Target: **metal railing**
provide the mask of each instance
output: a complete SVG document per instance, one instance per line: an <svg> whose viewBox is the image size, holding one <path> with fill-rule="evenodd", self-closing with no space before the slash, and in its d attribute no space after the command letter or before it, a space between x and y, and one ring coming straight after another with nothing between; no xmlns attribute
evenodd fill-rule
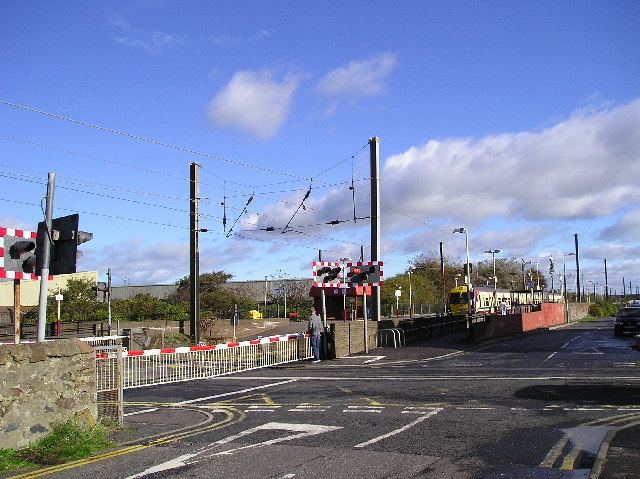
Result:
<svg viewBox="0 0 640 479"><path fill-rule="evenodd" d="M122 340L127 336L117 335L113 335L111 336L96 336L90 337L78 338L79 340L87 343L94 347L103 346L115 346L122 345Z"/></svg>
<svg viewBox="0 0 640 479"><path fill-rule="evenodd" d="M403 330L398 328L393 328L389 329L378 330L377 343L377 347L388 346L389 342L389 338L393 338L393 346L394 348L405 346L406 346L405 334Z"/></svg>
<svg viewBox="0 0 640 479"><path fill-rule="evenodd" d="M170 348L122 352L122 389L127 389L199 379L204 379L312 358L309 335L303 334L287 335L266 337L254 340L225 344ZM118 353L113 351L96 351L96 379L98 392L112 390L118 377L117 366Z"/></svg>

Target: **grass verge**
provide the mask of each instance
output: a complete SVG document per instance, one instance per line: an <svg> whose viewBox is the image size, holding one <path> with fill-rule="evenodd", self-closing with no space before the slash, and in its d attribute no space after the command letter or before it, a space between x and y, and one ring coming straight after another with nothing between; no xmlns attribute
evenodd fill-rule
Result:
<svg viewBox="0 0 640 479"><path fill-rule="evenodd" d="M104 449L115 445L106 438L110 430L102 424L97 424L93 428L89 428L83 424L75 421L68 421L54 425L51 432L33 444L23 449L0 449L0 471L41 465L45 466L59 464L72 460L88 457Z"/></svg>

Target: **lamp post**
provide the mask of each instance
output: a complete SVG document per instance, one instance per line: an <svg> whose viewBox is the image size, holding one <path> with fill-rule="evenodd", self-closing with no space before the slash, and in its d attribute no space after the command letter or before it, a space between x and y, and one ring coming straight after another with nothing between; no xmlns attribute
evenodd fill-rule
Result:
<svg viewBox="0 0 640 479"><path fill-rule="evenodd" d="M522 267L523 285L523 290L525 290L527 289L526 284L525 269L525 265L528 264L532 264L532 262L530 261L526 261L522 258L521 257L522 264L521 269Z"/></svg>
<svg viewBox="0 0 640 479"><path fill-rule="evenodd" d="M483 253L492 254L493 273L494 287L494 291L497 290L497 279L495 265L495 254L497 254L501 252L501 250L500 249L497 249L493 250L487 250Z"/></svg>
<svg viewBox="0 0 640 479"><path fill-rule="evenodd" d="M469 249L468 232L466 228L460 227L461 228L454 229L452 233L465 233L466 259L466 263L465 282L471 290L471 283L469 253Z"/></svg>
<svg viewBox="0 0 640 479"><path fill-rule="evenodd" d="M566 277L566 257L569 256L573 256L576 254L573 252L569 253L564 253L563 256L563 283L564 293L565 303L568 303L567 298Z"/></svg>
<svg viewBox="0 0 640 479"><path fill-rule="evenodd" d="M537 290L540 290L540 283L539 266L539 262L540 261L536 260L536 264L537 282Z"/></svg>
<svg viewBox="0 0 640 479"><path fill-rule="evenodd" d="M342 269L342 275L343 283L342 287L343 297L343 320L346 321L346 291L347 289L345 283L346 285L346 272L344 266ZM344 257L339 259L339 261L344 263L352 261L353 260L349 257Z"/></svg>
<svg viewBox="0 0 640 479"><path fill-rule="evenodd" d="M465 233L466 259L466 269L465 282L467 286L467 320L466 322L467 338L471 339L472 330L471 328L472 324L472 299L471 295L472 290L471 277L469 255L469 249L468 232L465 227L459 227L461 228L453 229L453 233Z"/></svg>
<svg viewBox="0 0 640 479"><path fill-rule="evenodd" d="M411 268L408 269L409 287L409 316L412 317L412 292L411 273Z"/></svg>

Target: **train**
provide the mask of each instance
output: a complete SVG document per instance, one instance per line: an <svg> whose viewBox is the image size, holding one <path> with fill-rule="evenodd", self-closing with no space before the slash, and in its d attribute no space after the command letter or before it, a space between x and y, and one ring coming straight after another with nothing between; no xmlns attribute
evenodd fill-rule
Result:
<svg viewBox="0 0 640 479"><path fill-rule="evenodd" d="M471 287L471 294L468 293L468 286L465 284L452 288L449 294L448 301L449 312L453 315L467 315L469 306L469 295L471 300L471 314L491 314L497 312L502 301L506 303L508 309L518 306L527 305L534 305L544 302L558 302L562 301L562 295L541 290L521 290L497 289L487 286L479 286Z"/></svg>

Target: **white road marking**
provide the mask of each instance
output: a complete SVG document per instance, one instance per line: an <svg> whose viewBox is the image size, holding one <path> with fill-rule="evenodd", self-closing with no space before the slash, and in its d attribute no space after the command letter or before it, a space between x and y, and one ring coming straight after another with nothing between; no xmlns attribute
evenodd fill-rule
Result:
<svg viewBox="0 0 640 479"><path fill-rule="evenodd" d="M165 472L191 464L195 464L209 457L220 455L232 455L239 451L251 448L264 446L341 429L339 426L328 426L308 424L291 424L285 423L271 422L243 431L240 433L215 442L203 447L198 452L182 455L160 464L158 464L139 473L128 477L125 479L138 479L156 473ZM290 435L253 444L251 444L216 453L208 454L219 446L230 442L261 430L282 430L294 433ZM282 477L295 477L289 474Z"/></svg>
<svg viewBox="0 0 640 479"><path fill-rule="evenodd" d="M496 408L492 407L470 407L460 406L455 409L462 410L493 410Z"/></svg>
<svg viewBox="0 0 640 479"><path fill-rule="evenodd" d="M247 409L243 411L245 412L275 412L275 409L256 408L252 409Z"/></svg>
<svg viewBox="0 0 640 479"><path fill-rule="evenodd" d="M583 335L578 335L580 336L575 337L564 344L561 348L561 349L565 349L570 343L580 338Z"/></svg>
<svg viewBox="0 0 640 479"><path fill-rule="evenodd" d="M244 389L216 395L193 399L175 403L175 406L180 406L193 403L205 401L212 399L216 399L221 397L225 397L262 389L293 382L298 381L298 378L290 379L274 383Z"/></svg>
<svg viewBox="0 0 640 479"><path fill-rule="evenodd" d="M553 356L557 354L557 352L554 352L548 356L543 362L545 362L552 358Z"/></svg>
<svg viewBox="0 0 640 479"><path fill-rule="evenodd" d="M386 357L384 356L374 356L373 358L366 361L365 360L363 364L366 364L381 360L382 359Z"/></svg>
<svg viewBox="0 0 640 479"><path fill-rule="evenodd" d="M149 409L141 410L128 413L127 413L122 416L130 416L147 413L154 412L158 410L160 408L151 408Z"/></svg>
<svg viewBox="0 0 640 479"><path fill-rule="evenodd" d="M375 376L341 377L339 376L281 376L277 379L288 379L294 381L302 380L319 381L341 381L345 382L376 381L441 381L461 379L465 380L494 381L573 381L587 381L591 380L596 381L640 381L640 376L610 376L606 375L596 376L504 376L472 375L421 376L389 376L377 375ZM241 376L243 377L221 377L215 379L217 380L271 380L274 378L264 377ZM281 383L266 385L265 387L274 386Z"/></svg>
<svg viewBox="0 0 640 479"><path fill-rule="evenodd" d="M391 431L388 433L377 437L365 442L358 444L353 447L357 448L362 448L380 441L387 438L398 434L422 422L430 417L435 415L442 411L442 408L436 408L427 414L418 418L414 421L398 429Z"/></svg>
<svg viewBox="0 0 640 479"><path fill-rule="evenodd" d="M376 410L370 409L346 409L341 412L352 413L381 413L383 409L374 409Z"/></svg>
<svg viewBox="0 0 640 479"><path fill-rule="evenodd" d="M606 409L602 408L579 408L581 407L573 408L565 408L567 407L561 409L568 411L603 411Z"/></svg>
<svg viewBox="0 0 640 479"><path fill-rule="evenodd" d="M306 408L302 409L296 408L286 410L289 412L325 412L330 408L326 407L328 408Z"/></svg>

